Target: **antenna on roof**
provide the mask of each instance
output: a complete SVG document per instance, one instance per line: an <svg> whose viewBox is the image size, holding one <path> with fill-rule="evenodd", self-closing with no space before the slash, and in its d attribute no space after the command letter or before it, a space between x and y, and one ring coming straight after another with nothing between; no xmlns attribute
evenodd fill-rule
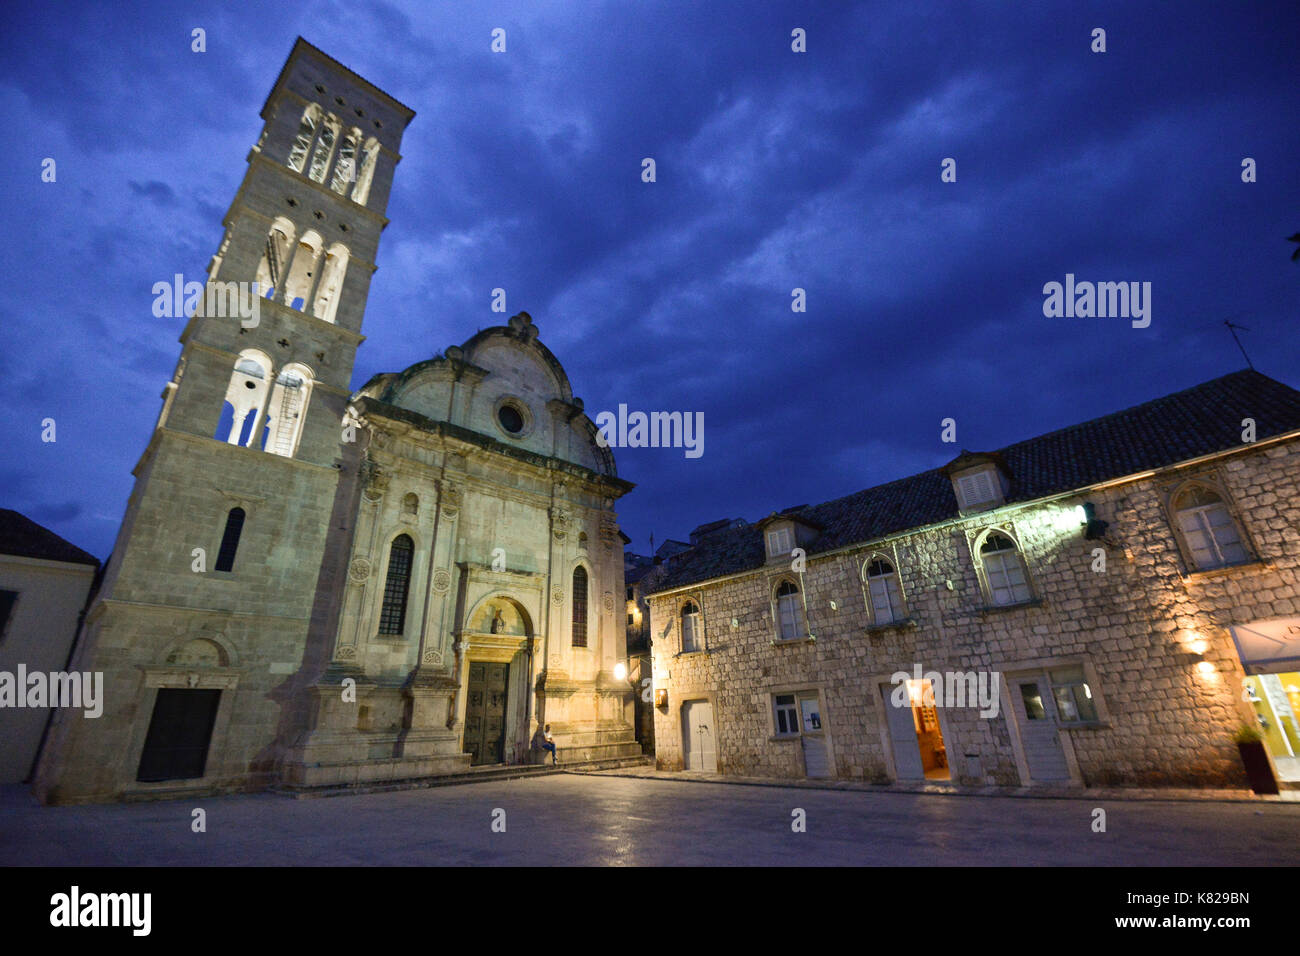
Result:
<svg viewBox="0 0 1300 956"><path fill-rule="evenodd" d="M1250 369L1254 370L1253 364L1250 360L1236 333L1236 330L1250 331L1247 327L1243 327L1235 324L1229 320L1225 320L1223 324L1228 327L1232 336L1242 353Z"/></svg>

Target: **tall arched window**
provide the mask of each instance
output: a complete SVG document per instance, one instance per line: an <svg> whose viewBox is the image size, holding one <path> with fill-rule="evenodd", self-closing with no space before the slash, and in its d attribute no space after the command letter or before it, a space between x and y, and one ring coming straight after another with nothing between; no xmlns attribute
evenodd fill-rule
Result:
<svg viewBox="0 0 1300 956"><path fill-rule="evenodd" d="M346 196L349 188L357 179L357 153L360 143L361 134L358 129L354 128L345 133L340 146L338 158L335 164L334 174L331 179L330 188L338 194Z"/></svg>
<svg viewBox="0 0 1300 956"><path fill-rule="evenodd" d="M378 634L391 635L403 635L414 550L414 542L410 536L403 534L395 538L391 546Z"/></svg>
<svg viewBox="0 0 1300 956"><path fill-rule="evenodd" d="M312 156L309 171L309 178L318 183L324 183L333 153L339 127L338 121L330 114L323 123Z"/></svg>
<svg viewBox="0 0 1300 956"><path fill-rule="evenodd" d="M803 620L801 597L797 586L791 580L786 580L781 583L776 592L777 611L779 635L781 640L790 640L807 636L802 626Z"/></svg>
<svg viewBox="0 0 1300 956"><path fill-rule="evenodd" d="M299 444L313 380L311 370L302 364L293 363L285 367L276 378L275 386L271 394L263 439L260 447L269 452L286 457L294 457Z"/></svg>
<svg viewBox="0 0 1300 956"><path fill-rule="evenodd" d="M225 403L214 438L249 448L253 446L254 431L260 412L266 405L271 365L270 358L259 350L249 349L241 352L237 358L225 398Z"/></svg>
<svg viewBox="0 0 1300 956"><path fill-rule="evenodd" d="M283 280L289 257L293 247L294 227L286 218L276 217L268 234L266 244L255 277L258 287L258 294L268 298L272 297Z"/></svg>
<svg viewBox="0 0 1300 956"><path fill-rule="evenodd" d="M576 647L587 647L587 639L588 576L586 570L580 566L574 569L572 583L573 588L572 603L572 644Z"/></svg>
<svg viewBox="0 0 1300 956"><path fill-rule="evenodd" d="M336 315L341 288L348 264L349 254L348 249L340 243L334 243L325 251L325 257L312 308L312 314L325 321L333 323Z"/></svg>
<svg viewBox="0 0 1300 956"><path fill-rule="evenodd" d="M1188 554L1195 569L1202 570L1245 562L1249 557L1225 502L1216 492L1199 485L1193 485L1178 494L1174 502L1174 509L1179 530L1183 537Z"/></svg>
<svg viewBox="0 0 1300 956"><path fill-rule="evenodd" d="M903 599L898 575L892 564L885 558L875 557L868 562L865 571L874 623L880 625L891 623L902 619L904 615Z"/></svg>
<svg viewBox="0 0 1300 956"><path fill-rule="evenodd" d="M700 650L700 617L698 607L694 602L689 601L682 607L681 616L682 653Z"/></svg>
<svg viewBox="0 0 1300 956"><path fill-rule="evenodd" d="M366 204L372 183L379 151L378 140L371 136L365 143L356 184L351 197L353 201L361 205Z"/></svg>
<svg viewBox="0 0 1300 956"><path fill-rule="evenodd" d="M246 514L242 508L236 507L229 511L215 567L215 571L229 572L233 570L233 566Z"/></svg>
<svg viewBox="0 0 1300 956"><path fill-rule="evenodd" d="M282 301L294 309L303 310L312 289L322 252L323 242L319 234L309 229L301 238L293 255Z"/></svg>
<svg viewBox="0 0 1300 956"><path fill-rule="evenodd" d="M980 554L988 590L988 597L992 604L1000 606L1011 605L1031 601L1033 594L1029 586L1026 566L1016 545L1006 536L994 533L987 536L980 548Z"/></svg>
<svg viewBox="0 0 1300 956"><path fill-rule="evenodd" d="M318 105L313 103L308 105L304 111L296 138L289 154L288 163L289 167L300 173L303 171L306 158L313 142L320 120L322 111Z"/></svg>

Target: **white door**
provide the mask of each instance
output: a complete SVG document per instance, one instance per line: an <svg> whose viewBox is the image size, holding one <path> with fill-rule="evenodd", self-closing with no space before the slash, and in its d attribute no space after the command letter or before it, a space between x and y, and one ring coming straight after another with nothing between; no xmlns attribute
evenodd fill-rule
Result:
<svg viewBox="0 0 1300 956"><path fill-rule="evenodd" d="M682 721L686 770L717 771L716 748L716 736L711 703L707 701L687 701L682 706Z"/></svg>
<svg viewBox="0 0 1300 956"><path fill-rule="evenodd" d="M814 696L805 697L801 696L799 700L802 725L802 733L801 738L805 764L806 775L811 778L823 778L831 776L829 765L825 733L822 723L818 698Z"/></svg>
<svg viewBox="0 0 1300 956"><path fill-rule="evenodd" d="M919 743L910 697L906 697L902 706L894 706L896 684L881 684L880 688L883 699L887 725L892 746L897 780L902 781L925 780L925 774L920 752Z"/></svg>
<svg viewBox="0 0 1300 956"><path fill-rule="evenodd" d="M1014 704L1016 708L1025 758L1032 782L1069 782L1071 778L1060 738L1060 727L1054 700L1048 691L1045 677L1017 678L1012 681Z"/></svg>

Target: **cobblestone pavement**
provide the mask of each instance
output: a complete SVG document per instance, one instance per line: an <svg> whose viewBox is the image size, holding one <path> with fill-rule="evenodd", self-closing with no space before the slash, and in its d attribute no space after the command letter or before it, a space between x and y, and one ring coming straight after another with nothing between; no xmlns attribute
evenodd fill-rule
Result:
<svg viewBox="0 0 1300 956"><path fill-rule="evenodd" d="M0 787L0 864L93 865L706 865L1216 865L1300 865L1300 808L1293 804L1011 798L747 786L624 776L560 774L541 778L492 781L452 787L299 800L268 794L215 797L201 800L101 806L41 808L24 787ZM193 833L193 809L206 811L206 833ZM1093 832L1096 807L1106 811L1106 832ZM505 832L492 832L496 810L504 811ZM807 832L792 832L797 810L802 810Z"/></svg>

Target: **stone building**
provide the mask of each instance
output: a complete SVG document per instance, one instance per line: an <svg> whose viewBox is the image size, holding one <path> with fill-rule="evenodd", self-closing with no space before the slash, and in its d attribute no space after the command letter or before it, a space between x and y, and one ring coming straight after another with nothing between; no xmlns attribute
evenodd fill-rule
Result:
<svg viewBox="0 0 1300 956"><path fill-rule="evenodd" d="M96 721L58 714L34 784L43 801L59 802L406 779L532 758L531 737L548 721L565 760L634 754L630 691L611 675L623 656L624 629L614 612L624 584L614 502L628 490L560 366L524 312L398 374L379 375L353 395L349 385L401 140L414 111L299 38L264 105L263 129L224 222L226 233L207 271L207 291L257 281L257 320L222 315L206 294L181 336L181 355L145 452L103 587L89 612L75 667L105 673L105 713Z"/></svg>
<svg viewBox="0 0 1300 956"><path fill-rule="evenodd" d="M1268 742L1279 778L1296 782L1300 667L1300 393L1255 371L1242 371L1136 407L984 454L964 452L945 467L709 536L679 558L650 595L658 767L781 777L822 776L878 782L936 779L963 785L1246 785L1232 734L1245 722L1273 730Z"/></svg>
<svg viewBox="0 0 1300 956"><path fill-rule="evenodd" d="M27 517L10 509L0 509L0 783L17 783L26 780L34 764L53 704L51 674L65 671L86 602L99 567L98 559ZM42 686L40 706L33 706L24 698L33 687L28 678L34 674L44 675L36 682Z"/></svg>

